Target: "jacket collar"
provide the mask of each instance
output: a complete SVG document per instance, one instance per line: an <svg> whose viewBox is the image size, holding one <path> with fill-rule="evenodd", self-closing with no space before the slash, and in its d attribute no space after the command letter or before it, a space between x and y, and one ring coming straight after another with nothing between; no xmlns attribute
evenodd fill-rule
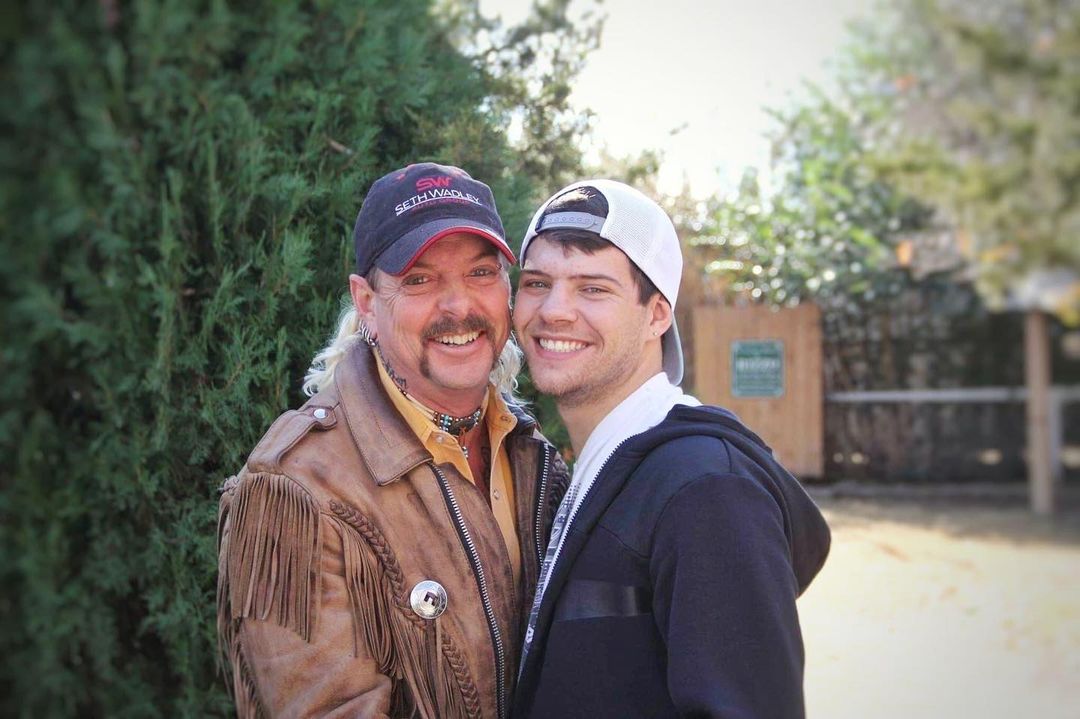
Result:
<svg viewBox="0 0 1080 719"><path fill-rule="evenodd" d="M431 456L391 402L380 382L373 354L366 344L357 343L340 362L334 375L334 384L343 413L357 449L370 473L378 485L382 486L394 481L418 465L431 460Z"/></svg>
<svg viewBox="0 0 1080 719"><path fill-rule="evenodd" d="M334 385L355 445L369 471L379 486L389 484L419 465L433 458L394 406L380 380L374 355L366 344L357 343L340 362L334 374ZM511 399L504 397L509 410L517 417L517 423L510 436L531 435L537 422L522 408Z"/></svg>

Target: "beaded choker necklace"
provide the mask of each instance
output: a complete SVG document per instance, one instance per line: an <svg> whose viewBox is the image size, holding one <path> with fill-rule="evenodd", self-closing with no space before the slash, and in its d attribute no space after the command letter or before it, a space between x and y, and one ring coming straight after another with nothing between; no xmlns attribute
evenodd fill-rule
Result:
<svg viewBox="0 0 1080 719"><path fill-rule="evenodd" d="M384 369L394 384L406 399L418 409L441 430L455 437L467 461L469 457L468 450L464 443L464 435L479 424L488 402L488 389L481 403L471 414L460 417L455 416L433 410L420 402L407 392L405 379L397 376L383 354L381 348L376 342L370 343L377 352Z"/></svg>
<svg viewBox="0 0 1080 719"><path fill-rule="evenodd" d="M488 395L486 391L481 404L470 414L458 417L433 410L420 402L402 389L403 395L441 430L456 438L467 460L469 456L468 450L464 443L464 435L478 425L484 414L484 409L487 405Z"/></svg>

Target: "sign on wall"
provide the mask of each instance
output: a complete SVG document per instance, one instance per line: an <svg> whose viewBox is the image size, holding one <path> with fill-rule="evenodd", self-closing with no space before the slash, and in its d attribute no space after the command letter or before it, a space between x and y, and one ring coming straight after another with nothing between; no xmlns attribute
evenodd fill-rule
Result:
<svg viewBox="0 0 1080 719"><path fill-rule="evenodd" d="M784 348L782 340L734 340L731 344L731 396L741 398L764 397L781 397L784 393Z"/></svg>
<svg viewBox="0 0 1080 719"><path fill-rule="evenodd" d="M801 478L824 476L824 382L821 319L821 311L814 303L804 302L796 306L777 309L765 306L736 307L717 305L700 305L693 308L693 372L694 394L705 403L720 405L732 411L770 446L788 470Z"/></svg>

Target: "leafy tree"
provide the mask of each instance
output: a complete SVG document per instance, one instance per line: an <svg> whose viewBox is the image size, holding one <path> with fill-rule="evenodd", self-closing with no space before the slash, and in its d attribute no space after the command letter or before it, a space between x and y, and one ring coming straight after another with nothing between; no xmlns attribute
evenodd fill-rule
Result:
<svg viewBox="0 0 1080 719"><path fill-rule="evenodd" d="M514 140L516 161L526 176L537 178L544 190L537 202L556 189L578 178L581 168L580 140L588 130L589 113L576 111L569 103L573 80L582 69L588 53L599 45L603 24L595 5L577 3L571 12L572 0L538 0L533 3L531 14L519 24L508 26L499 18L485 17L479 10L478 0L459 0L451 5L455 10L453 25L455 42L477 61L494 84L486 105ZM519 236L525 232L531 213L520 228Z"/></svg>
<svg viewBox="0 0 1080 719"><path fill-rule="evenodd" d="M1080 94L1080 4L1074 0L994 0L980 4L953 0L892 0L881 4L873 18L856 25L852 43L839 58L833 93L810 88L808 98L775 114L773 189L765 194L750 176L733 199L716 204L712 227L693 244L725 249L710 268L718 280L758 298L783 301L793 296L857 295L866 300L895 285L892 258L903 240L924 229L947 231L982 295L995 307L1025 297L1069 322L1080 321L1080 202L1080 115L1076 102ZM872 278L875 267L886 271Z"/></svg>
<svg viewBox="0 0 1080 719"><path fill-rule="evenodd" d="M956 237L984 297L994 306L1024 306L1048 311L1071 325L1080 322L1080 70L1080 3L1075 0L991 0L975 4L948 0L908 0L894 3L895 30L892 38L879 43L872 76L890 75L902 81L903 122L908 140L895 143L893 166L909 190L937 205L956 228Z"/></svg>
<svg viewBox="0 0 1080 719"><path fill-rule="evenodd" d="M1080 182L1080 4L1074 0L888 0L857 32L855 42L843 56L835 94L812 93L809 101L777 115L776 187L765 194L751 175L735 197L717 203L707 232L693 240L721 291L775 302L815 295L829 310L867 314L880 299L904 292L912 277L896 270L933 237L946 238L949 261L935 268L955 272L957 298L969 277L990 306L1029 308L1026 324L1029 401L1028 453L1034 488L1033 506L1041 512L1052 508L1050 441L1046 431L1046 387L1051 373L1044 310L1071 324L1080 323Z"/></svg>
<svg viewBox="0 0 1080 719"><path fill-rule="evenodd" d="M836 100L817 88L808 87L808 97L786 110L774 111L772 189L765 191L755 169L748 170L733 196L712 200L703 229L690 239L693 259L706 275L708 294L740 296L747 300L783 304L813 298L835 309L851 309L876 300L886 300L904 288L907 276L898 266L896 251L901 238L928 225L929 211L901 192L875 169L875 153L889 120L891 102L847 87Z"/></svg>
<svg viewBox="0 0 1080 719"><path fill-rule="evenodd" d="M7 459L0 487L0 649L0 712L12 716L218 716L232 711L217 670L214 607L216 489L279 412L302 401L299 384L308 361L330 330L351 264L350 231L363 190L392 167L425 158L458 164L492 184L512 233L574 155L562 144L572 135L536 124L535 136L549 141L531 165L506 140L507 117L542 105L559 115L559 96L535 98L530 89L510 91L511 69L488 72L485 60L459 45L460 24L425 0L353 1L81 3L63 0L7 6L0 65L5 101L0 111L1 322L0 443Z"/></svg>

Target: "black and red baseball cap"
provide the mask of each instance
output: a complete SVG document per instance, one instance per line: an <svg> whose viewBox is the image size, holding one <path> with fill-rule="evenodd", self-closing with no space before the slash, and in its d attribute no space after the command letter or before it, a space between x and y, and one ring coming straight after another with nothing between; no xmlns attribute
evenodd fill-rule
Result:
<svg viewBox="0 0 1080 719"><path fill-rule="evenodd" d="M381 177L372 184L358 213L353 232L357 273L364 277L374 266L394 276L404 273L430 245L449 234L461 232L474 234L489 241L512 263L516 261L505 239L505 234L490 187L456 167L426 162L410 165Z"/></svg>

